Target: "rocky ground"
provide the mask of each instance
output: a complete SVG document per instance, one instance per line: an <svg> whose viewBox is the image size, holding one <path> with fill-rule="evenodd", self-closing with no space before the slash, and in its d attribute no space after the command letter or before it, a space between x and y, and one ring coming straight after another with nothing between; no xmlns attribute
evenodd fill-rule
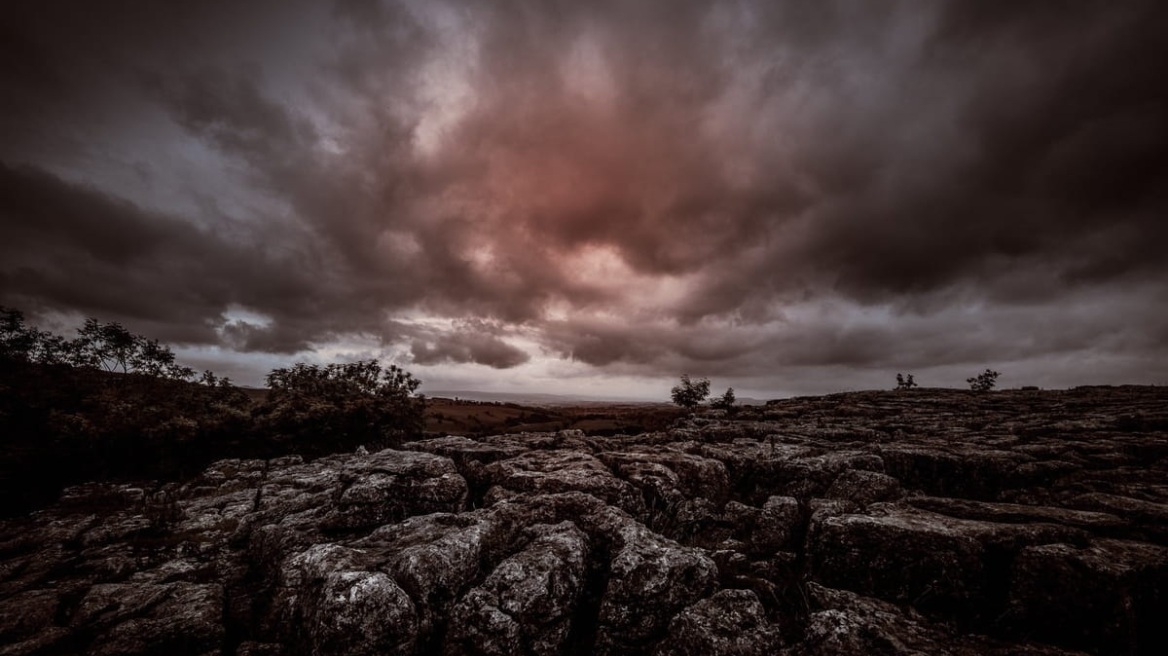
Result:
<svg viewBox="0 0 1168 656"><path fill-rule="evenodd" d="M0 653L125 654L789 654L1168 654L1168 389L1124 387L1058 391L857 393L783 401L730 418L700 415L663 432L627 437L589 437L575 431L468 439L454 436L407 443L398 450L340 455L316 460L220 461L190 482L157 486L95 484L72 488L51 508L0 526Z"/></svg>

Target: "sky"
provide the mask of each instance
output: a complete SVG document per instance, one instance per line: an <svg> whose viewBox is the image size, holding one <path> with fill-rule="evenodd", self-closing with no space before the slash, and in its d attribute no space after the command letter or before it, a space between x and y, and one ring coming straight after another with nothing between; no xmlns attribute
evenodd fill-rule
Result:
<svg viewBox="0 0 1168 656"><path fill-rule="evenodd" d="M987 367L1001 372L999 387L1168 382L1168 4L1161 2L954 2L439 0L207 0L196 2L45 0L7 5L0 37L0 304L21 309L33 324L65 333L89 315L170 343L183 362L256 386L274 366L374 358L404 366L424 382L422 391L458 389L665 400L681 372L760 398L892 387L896 372L912 373L920 385L958 387Z"/></svg>

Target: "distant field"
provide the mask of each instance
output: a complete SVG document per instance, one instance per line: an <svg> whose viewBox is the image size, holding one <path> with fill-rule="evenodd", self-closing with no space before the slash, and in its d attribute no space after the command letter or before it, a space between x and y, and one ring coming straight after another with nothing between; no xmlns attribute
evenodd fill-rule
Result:
<svg viewBox="0 0 1168 656"><path fill-rule="evenodd" d="M591 435L635 434L666 429L682 412L677 406L667 403L633 402L572 401L550 395L540 399L538 395L529 402L521 403L476 400L463 398L428 397L425 418L425 432L431 435L452 435L474 436L577 429ZM266 400L269 390L261 388L242 388L254 404Z"/></svg>
<svg viewBox="0 0 1168 656"><path fill-rule="evenodd" d="M476 436L495 434L579 429L591 435L635 434L667 428L683 411L669 404L637 403L617 403L605 404L592 402L566 405L544 405L534 406L511 403L483 402L442 398L431 398L426 402L425 429L428 434Z"/></svg>

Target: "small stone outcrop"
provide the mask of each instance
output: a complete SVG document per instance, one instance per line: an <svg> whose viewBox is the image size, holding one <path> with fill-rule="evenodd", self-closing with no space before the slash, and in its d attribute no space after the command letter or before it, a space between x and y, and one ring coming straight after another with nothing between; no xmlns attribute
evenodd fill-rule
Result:
<svg viewBox="0 0 1168 656"><path fill-rule="evenodd" d="M783 401L725 416L693 417L666 431L635 436L590 437L576 431L469 438L449 436L406 443L398 449L303 459L223 460L183 483L92 483L67 489L56 505L0 524L0 654L229 654L260 656L324 654L489 655L619 654L677 656L702 654L812 656L852 653L1052 656L1085 653L1130 656L1168 652L1168 391L1123 387L979 394L951 391L858 393Z"/></svg>

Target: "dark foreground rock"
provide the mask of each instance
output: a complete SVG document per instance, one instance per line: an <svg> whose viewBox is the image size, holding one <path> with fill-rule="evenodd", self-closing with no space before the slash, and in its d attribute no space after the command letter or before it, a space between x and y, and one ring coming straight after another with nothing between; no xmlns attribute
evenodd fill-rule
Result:
<svg viewBox="0 0 1168 656"><path fill-rule="evenodd" d="M50 509L0 525L0 654L654 654L817 655L838 654L1168 654L1168 394L1158 388L1094 388L1059 392L960 392L860 393L780 402L727 419L695 417L664 433L596 438L577 432L423 440L393 450L321 458L220 461L189 482L162 486L93 484L72 488Z"/></svg>

